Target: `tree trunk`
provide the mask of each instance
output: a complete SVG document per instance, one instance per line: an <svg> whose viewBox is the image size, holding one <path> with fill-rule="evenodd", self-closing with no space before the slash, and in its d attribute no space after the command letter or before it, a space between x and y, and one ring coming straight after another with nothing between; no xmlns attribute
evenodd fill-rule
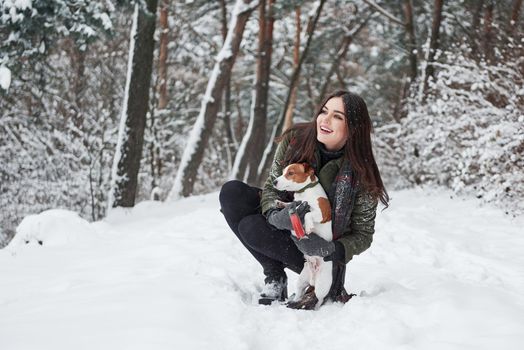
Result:
<svg viewBox="0 0 524 350"><path fill-rule="evenodd" d="M472 56L477 57L479 49L479 43L481 36L481 32L479 29L482 10L484 4L484 0L478 0L475 4L473 11L473 16L472 20L471 33L474 39L470 43L472 51Z"/></svg>
<svg viewBox="0 0 524 350"><path fill-rule="evenodd" d="M231 82L229 76L225 84L224 94L223 115L223 119L225 139L224 142L227 155L228 163L228 169L231 170L232 164L231 159L234 159L235 155L234 149L236 148L235 141L233 134L233 127L231 123ZM227 10L225 0L221 0L220 3L222 17L221 20L221 29L224 42L225 42L227 35L228 30L227 23Z"/></svg>
<svg viewBox="0 0 524 350"><path fill-rule="evenodd" d="M308 54L312 39L324 4L326 0L319 0L315 13L312 18L310 18L307 29L308 37L303 51L300 57L299 63L292 75L286 101L283 107L283 112L275 124L272 134L264 152L264 154L258 169L258 182L260 183L267 175L267 170L269 167L273 158L276 147L275 148L274 138L277 134L281 134L286 111L291 99L292 92L295 86L297 86L302 65Z"/></svg>
<svg viewBox="0 0 524 350"><path fill-rule="evenodd" d="M482 42L483 44L483 50L486 58L488 62L494 62L494 38L493 25L494 5L493 0L488 0L484 15L484 19L483 38Z"/></svg>
<svg viewBox="0 0 524 350"><path fill-rule="evenodd" d="M413 7L412 0L404 0L404 10L406 27L407 41L407 49L409 50L410 74L409 74L411 83L416 79L417 75L417 53L414 51L417 50L416 39L414 27L413 14Z"/></svg>
<svg viewBox="0 0 524 350"><path fill-rule="evenodd" d="M169 0L162 0L162 2L159 19L160 29L161 29L159 45L158 79L159 83L158 90L158 102L157 109L162 110L166 108L168 103L167 90L167 63L168 41L169 26L168 25L168 12Z"/></svg>
<svg viewBox="0 0 524 350"><path fill-rule="evenodd" d="M300 7L296 7L296 12L295 10L296 18L296 33L294 47L293 56L294 68L295 70L299 63L300 40L301 28L301 18L300 20L301 11ZM289 105L286 111L284 120L283 131L287 130L289 128L293 125L293 113L295 108L297 95L297 86L295 86L291 93L291 97Z"/></svg>
<svg viewBox="0 0 524 350"><path fill-rule="evenodd" d="M514 28L518 27L517 26L522 5L523 0L514 0L512 8L512 11L509 23L510 32L514 32Z"/></svg>
<svg viewBox="0 0 524 350"><path fill-rule="evenodd" d="M273 38L273 31L275 19L273 15L273 0L269 0L267 15L265 11L261 11L260 16L261 23L265 22L264 26L260 30L266 33L263 35L259 34L260 46L260 51L262 55L260 58L260 64L257 70L257 74L260 78L256 88L256 101L254 110L255 114L255 137L251 143L250 141L251 149L249 160L249 171L247 179L248 183L257 184L258 178L258 168L265 148L266 134L268 94L269 89ZM265 7L265 1L261 1L261 6Z"/></svg>
<svg viewBox="0 0 524 350"><path fill-rule="evenodd" d="M83 130L83 104L86 87L85 66L85 62L86 54L85 50L80 50L78 45L72 44L71 47L71 54L70 52L72 67L75 74L72 83L73 91L72 91L74 95L73 98L75 109L73 116L73 120L75 127L79 130Z"/></svg>
<svg viewBox="0 0 524 350"><path fill-rule="evenodd" d="M439 33L441 24L442 16L442 12L443 4L444 0L434 0L434 7L433 14L432 27L430 41L428 50L429 50L428 58L427 58L423 89L425 97L427 91L429 78L433 78L434 74L434 68L433 63L436 52L439 48Z"/></svg>
<svg viewBox="0 0 524 350"><path fill-rule="evenodd" d="M256 185L258 165L260 162L265 145L267 117L267 106L272 48L273 20L272 13L272 1L269 1L269 10L266 16L266 0L261 0L259 4L259 15L258 48L255 83L253 99L249 125L238 151L233 168L231 176L233 178L246 179L247 182Z"/></svg>
<svg viewBox="0 0 524 350"><path fill-rule="evenodd" d="M227 38L218 56L204 95L199 115L192 130L187 144L185 148L179 168L171 191L169 195L169 199L177 199L182 196L186 197L192 194L193 188L197 173L203 157L204 152L215 123L220 106L220 102L225 84L229 77L239 49L246 23L251 13L257 7L252 5L250 0L237 0L230 22Z"/></svg>
<svg viewBox="0 0 524 350"><path fill-rule="evenodd" d="M168 49L169 33L168 16L169 0L162 0L159 18L160 33L159 46L158 71L157 84L157 94L158 98L156 110L162 111L166 109L168 104L167 85L167 61ZM161 149L158 141L158 129L156 123L155 112L153 109L150 114L150 129L153 139L149 146L150 160L152 200L159 200L159 194L156 190L162 171Z"/></svg>
<svg viewBox="0 0 524 350"><path fill-rule="evenodd" d="M128 73L116 152L113 165L111 191L109 197L108 209L116 206L130 207L134 206L137 189L137 180L142 152L146 115L149 104L149 95L153 60L155 20L157 0L146 0L144 5L136 4L131 37L128 66Z"/></svg>
<svg viewBox="0 0 524 350"><path fill-rule="evenodd" d="M405 26L407 39L406 40L406 48L409 53L409 79L404 75L402 79L402 87L393 111L393 119L398 122L407 115L407 110L405 107L405 100L409 93L411 85L415 80L418 74L418 69L417 54L418 50L416 42L413 14L413 0L404 0L403 8L405 20Z"/></svg>

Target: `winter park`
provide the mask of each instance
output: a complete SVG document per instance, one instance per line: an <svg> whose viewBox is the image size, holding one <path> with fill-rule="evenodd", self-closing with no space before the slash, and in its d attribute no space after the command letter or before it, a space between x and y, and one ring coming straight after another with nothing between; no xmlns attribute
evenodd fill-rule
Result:
<svg viewBox="0 0 524 350"><path fill-rule="evenodd" d="M476 349L523 349L524 345L524 20L522 0L314 0L184 0L0 0L0 346L2 350L55 349Z"/></svg>

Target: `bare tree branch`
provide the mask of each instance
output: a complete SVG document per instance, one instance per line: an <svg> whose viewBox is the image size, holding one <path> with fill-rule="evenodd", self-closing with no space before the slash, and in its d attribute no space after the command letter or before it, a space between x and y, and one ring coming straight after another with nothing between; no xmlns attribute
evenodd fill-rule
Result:
<svg viewBox="0 0 524 350"><path fill-rule="evenodd" d="M379 12L389 19L393 22L399 25L403 26L407 25L404 22L398 19L394 16L388 12L383 8L377 4L373 1L369 0L364 0L365 3L374 8Z"/></svg>

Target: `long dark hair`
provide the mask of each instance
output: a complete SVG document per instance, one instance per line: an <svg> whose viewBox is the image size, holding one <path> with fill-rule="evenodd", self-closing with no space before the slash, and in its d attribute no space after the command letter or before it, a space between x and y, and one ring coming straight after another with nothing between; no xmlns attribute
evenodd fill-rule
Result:
<svg viewBox="0 0 524 350"><path fill-rule="evenodd" d="M371 141L371 133L373 130L366 103L360 96L343 90L339 90L327 96L318 107L315 115L312 121L297 124L283 133L276 141L279 142L291 133L296 133L290 142L290 146L284 158L284 165L297 162L305 162L312 163L315 159L315 151L317 144L317 127L316 120L327 101L334 97L342 97L348 130L348 138L344 148L345 157L349 160L351 165L365 190L370 193L373 198L378 199L388 208L389 196L383 184L378 167L373 155Z"/></svg>

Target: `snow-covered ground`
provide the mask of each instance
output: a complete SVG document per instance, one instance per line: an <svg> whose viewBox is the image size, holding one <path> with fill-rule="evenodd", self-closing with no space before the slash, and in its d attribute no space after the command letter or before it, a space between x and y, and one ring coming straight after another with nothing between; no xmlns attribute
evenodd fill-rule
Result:
<svg viewBox="0 0 524 350"><path fill-rule="evenodd" d="M378 213L375 240L371 248L349 264L346 288L357 295L345 305L329 304L316 311L291 310L282 305L258 306L255 299L262 286L263 277L260 268L231 233L219 211L217 193L185 199L172 203L143 202L131 211L117 210L105 221L89 224L66 211L51 211L25 219L12 243L0 252L0 346L1 350L28 349L293 349L524 349L524 218L511 219L493 207L480 207L476 200L456 197L440 189L415 189L391 193L391 208ZM297 276L289 271L291 293Z"/></svg>

